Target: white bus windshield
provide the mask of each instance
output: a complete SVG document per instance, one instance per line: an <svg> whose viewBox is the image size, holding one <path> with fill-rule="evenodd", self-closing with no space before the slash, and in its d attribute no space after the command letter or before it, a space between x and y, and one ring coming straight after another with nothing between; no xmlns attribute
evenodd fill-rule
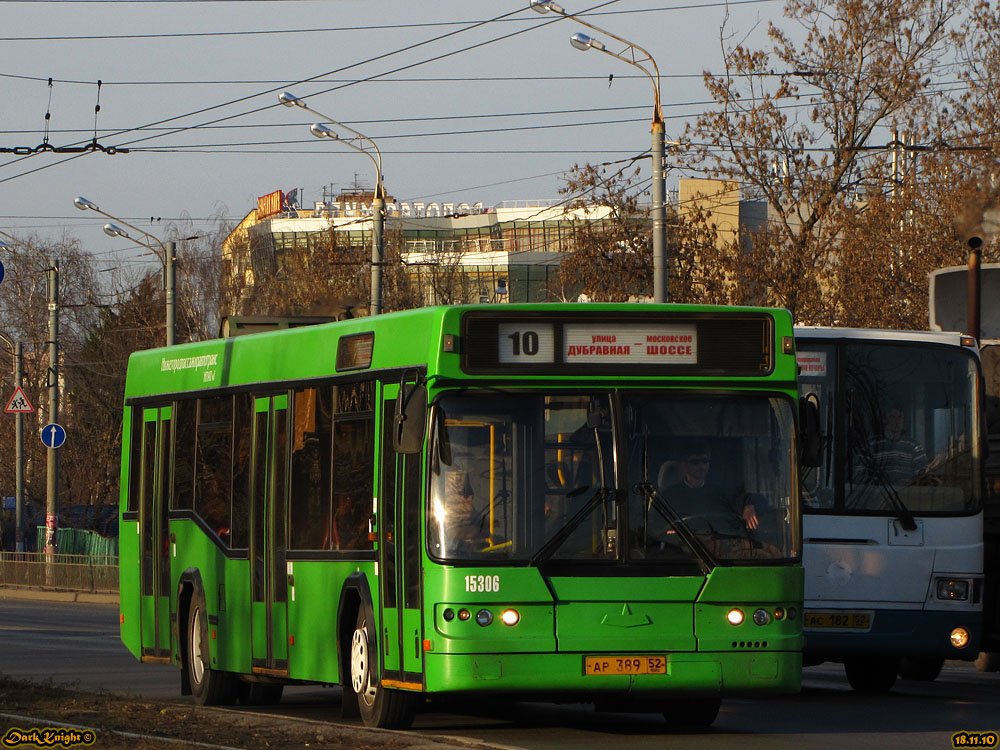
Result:
<svg viewBox="0 0 1000 750"><path fill-rule="evenodd" d="M803 510L830 513L892 515L905 519L917 515L957 515L977 512L981 503L980 481L981 457L975 436L977 428L976 384L978 373L975 359L963 350L930 344L852 342L840 345L805 341L798 343L800 362L808 361L802 372L801 390L818 398L825 441L823 463L819 468L803 470Z"/></svg>

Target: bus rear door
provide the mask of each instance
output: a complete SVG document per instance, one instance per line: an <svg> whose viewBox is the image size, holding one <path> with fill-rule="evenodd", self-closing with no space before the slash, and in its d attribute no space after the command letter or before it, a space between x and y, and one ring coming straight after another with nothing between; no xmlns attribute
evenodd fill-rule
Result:
<svg viewBox="0 0 1000 750"><path fill-rule="evenodd" d="M143 661L169 661L171 646L170 621L170 545L167 516L168 490L170 485L169 468L170 425L171 407L143 409L141 460L140 540L141 570L140 574L141 596L141 640Z"/></svg>
<svg viewBox="0 0 1000 750"><path fill-rule="evenodd" d="M253 473L250 554L253 569L252 578L251 614L252 668L255 673L286 676L288 667L286 543L285 523L287 499L288 435L287 394L254 398L254 415L252 459Z"/></svg>

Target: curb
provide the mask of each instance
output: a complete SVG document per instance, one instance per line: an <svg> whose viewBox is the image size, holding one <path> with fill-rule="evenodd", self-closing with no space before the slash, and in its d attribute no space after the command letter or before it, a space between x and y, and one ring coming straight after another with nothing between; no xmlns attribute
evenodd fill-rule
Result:
<svg viewBox="0 0 1000 750"><path fill-rule="evenodd" d="M119 598L118 594L113 594L37 589L7 588L0 586L0 600L7 599L64 602L73 602L97 604L119 604Z"/></svg>

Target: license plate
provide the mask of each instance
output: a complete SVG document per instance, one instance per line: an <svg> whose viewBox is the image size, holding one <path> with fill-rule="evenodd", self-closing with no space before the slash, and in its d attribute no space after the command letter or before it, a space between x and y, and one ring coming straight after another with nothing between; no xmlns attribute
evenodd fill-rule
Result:
<svg viewBox="0 0 1000 750"><path fill-rule="evenodd" d="M856 630L869 630L871 626L871 614L864 612L806 612L804 616L804 627L808 629L833 629Z"/></svg>
<svg viewBox="0 0 1000 750"><path fill-rule="evenodd" d="M589 676L598 675L666 674L666 657L661 655L633 655L629 656L585 656L585 675Z"/></svg>

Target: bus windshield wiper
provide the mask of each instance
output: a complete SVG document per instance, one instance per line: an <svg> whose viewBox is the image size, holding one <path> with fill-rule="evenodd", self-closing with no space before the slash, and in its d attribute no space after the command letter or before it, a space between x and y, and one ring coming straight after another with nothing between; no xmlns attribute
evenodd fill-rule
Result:
<svg viewBox="0 0 1000 750"><path fill-rule="evenodd" d="M717 562L704 544L681 519L679 515L674 509L660 494L651 482L641 482L634 485L634 489L643 495L646 500L674 529L698 558L704 573L708 574L716 566Z"/></svg>
<svg viewBox="0 0 1000 750"><path fill-rule="evenodd" d="M547 541L538 549L528 562L528 566L538 566L547 561L575 530L593 511L599 504L615 496L615 490L608 488L599 488L583 507ZM585 491L588 487L582 487L570 491L566 497L571 497Z"/></svg>
<svg viewBox="0 0 1000 750"><path fill-rule="evenodd" d="M911 531L918 529L912 513L900 497L895 487L882 469L877 463L874 456L866 456L865 460L869 473L898 514L898 518L901 522L904 530Z"/></svg>

